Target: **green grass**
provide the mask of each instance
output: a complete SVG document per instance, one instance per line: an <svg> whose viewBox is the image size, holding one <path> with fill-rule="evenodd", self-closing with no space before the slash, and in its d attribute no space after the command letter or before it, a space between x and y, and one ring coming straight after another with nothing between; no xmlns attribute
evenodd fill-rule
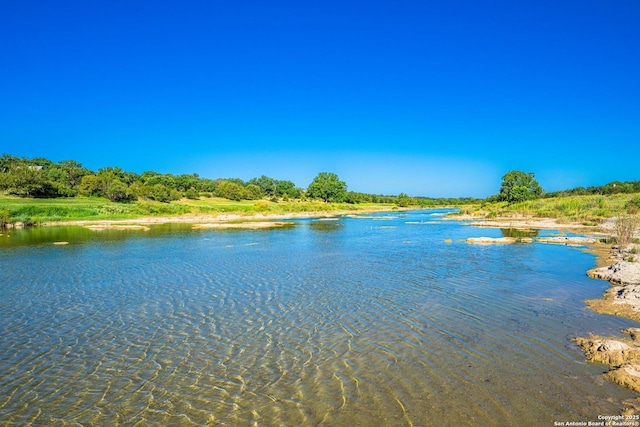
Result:
<svg viewBox="0 0 640 427"><path fill-rule="evenodd" d="M392 209L395 205L387 204L363 204L355 205L343 203L326 203L314 201L289 201L277 203L265 200L253 201L234 201L218 198L211 198L194 200L186 199L169 203L165 203L150 201L140 201L129 203L113 203L106 199L81 197L50 199L36 199L7 196L0 196L0 209L9 213L9 222L18 222L35 223L82 220L130 219L151 216L174 216L186 214L232 214L248 215L256 213L275 214L282 214L302 212L329 212L343 210L355 211L369 209Z"/></svg>
<svg viewBox="0 0 640 427"><path fill-rule="evenodd" d="M372 209L382 209L391 210L395 206L391 204L363 204L329 203L295 200L275 202L266 200L250 201L234 201L218 198L184 199L168 203L149 201L140 201L129 203L113 203L106 199L81 197L50 199L35 199L6 196L0 196L0 212L8 212L9 222L29 222L33 223L80 220L130 219L148 216L173 216L187 214L208 214L213 215L226 213L249 215L257 213L274 214L282 214L308 212L317 213L345 210L354 211ZM509 205L505 202L493 203L484 203L462 206L461 213L490 218L524 216L554 218L561 222L575 222L593 226L606 218L634 213L634 208L640 199L640 194L616 194L608 196L574 196L539 199Z"/></svg>
<svg viewBox="0 0 640 427"><path fill-rule="evenodd" d="M460 212L480 216L484 216L488 218L523 216L539 217L556 219L560 222L572 222L587 225L595 225L607 218L636 213L633 209L639 198L640 194L616 194L607 196L600 195L559 197L539 199L509 205L505 202L491 203L484 203L466 206Z"/></svg>
<svg viewBox="0 0 640 427"><path fill-rule="evenodd" d="M117 219L126 219L144 216L163 215L176 215L188 212L188 208L180 205L165 204L156 202L114 203L105 199L80 197L72 198L44 199L31 199L5 196L0 198L0 208L9 211L10 222L28 222L33 223L63 221L80 220Z"/></svg>

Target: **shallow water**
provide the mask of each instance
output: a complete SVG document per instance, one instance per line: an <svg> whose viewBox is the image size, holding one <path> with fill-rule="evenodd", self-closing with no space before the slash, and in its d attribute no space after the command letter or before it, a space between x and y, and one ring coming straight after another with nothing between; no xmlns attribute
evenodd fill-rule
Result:
<svg viewBox="0 0 640 427"><path fill-rule="evenodd" d="M622 400L636 395L602 380L603 366L587 364L570 339L589 334L615 334L634 323L620 318L598 315L585 308L584 299L598 297L609 284L587 278L584 272L595 264L593 256L573 247L539 244L476 246L459 241L471 236L501 236L500 230L470 228L456 221L442 221L430 211L345 218L334 221L297 220L294 227L270 230L191 230L185 225L155 226L151 231L119 230L90 231L74 227L16 230L0 237L0 425L323 425L330 426L415 425L553 425L554 421L597 421L597 416L619 414ZM70 242L65 247L51 244L61 239Z"/></svg>

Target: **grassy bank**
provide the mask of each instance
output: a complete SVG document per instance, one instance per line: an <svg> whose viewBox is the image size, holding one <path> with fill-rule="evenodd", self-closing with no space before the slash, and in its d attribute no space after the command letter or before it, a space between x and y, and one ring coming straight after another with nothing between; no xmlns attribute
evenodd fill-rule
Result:
<svg viewBox="0 0 640 427"><path fill-rule="evenodd" d="M606 218L637 213L640 209L640 193L633 194L596 195L582 196L569 196L545 198L516 203L510 205L505 202L484 202L479 204L463 206L459 214L464 214L487 218L510 217L528 217L551 218L558 220L559 222L578 223L585 225L596 225Z"/></svg>
<svg viewBox="0 0 640 427"><path fill-rule="evenodd" d="M140 201L128 203L115 203L103 198L76 197L72 198L40 199L23 198L7 196L0 196L0 222L35 224L47 222L86 220L131 219L153 216L175 216L189 214L195 215L200 214L213 215L225 213L244 214L248 215L257 213L278 214L305 212L327 212L347 210L354 211L393 209L395 204L366 204L327 203L316 201L282 201L277 203L265 200L253 201L234 201L218 198L212 198L193 200L187 199L166 203L151 201Z"/></svg>

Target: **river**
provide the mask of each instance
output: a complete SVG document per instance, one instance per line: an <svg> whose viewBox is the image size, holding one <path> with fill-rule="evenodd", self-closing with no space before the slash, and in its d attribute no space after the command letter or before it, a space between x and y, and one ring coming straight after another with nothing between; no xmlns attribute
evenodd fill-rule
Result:
<svg viewBox="0 0 640 427"><path fill-rule="evenodd" d="M584 275L595 263L594 256L577 248L539 243L479 246L463 243L465 237L502 236L500 229L480 229L442 219L443 209L342 217L331 220L298 219L289 227L265 230L192 230L188 224L159 225L147 230L87 230L80 227L49 227L4 231L0 239L0 425L142 425L431 426L484 425L544 426L567 421L598 421L598 417L619 414L623 401L636 394L602 380L603 366L587 364L571 338L590 334L613 335L635 323L625 319L595 314L585 307L584 299L599 297L609 284Z"/></svg>

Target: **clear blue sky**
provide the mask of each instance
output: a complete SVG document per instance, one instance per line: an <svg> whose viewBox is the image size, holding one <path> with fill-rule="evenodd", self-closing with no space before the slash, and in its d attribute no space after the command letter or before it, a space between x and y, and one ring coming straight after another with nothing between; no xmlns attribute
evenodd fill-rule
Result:
<svg viewBox="0 0 640 427"><path fill-rule="evenodd" d="M460 0L384 1L105 0L77 1L0 0L0 152L25 157L46 157L55 161L73 159L92 169L115 165L134 172L195 173L208 178L229 177L248 179L264 174L306 187L319 171L336 172L353 191L432 196L488 196L498 191L502 174L514 169L532 172L547 191L608 183L614 180L640 180L640 4L639 0L521 1Z"/></svg>

